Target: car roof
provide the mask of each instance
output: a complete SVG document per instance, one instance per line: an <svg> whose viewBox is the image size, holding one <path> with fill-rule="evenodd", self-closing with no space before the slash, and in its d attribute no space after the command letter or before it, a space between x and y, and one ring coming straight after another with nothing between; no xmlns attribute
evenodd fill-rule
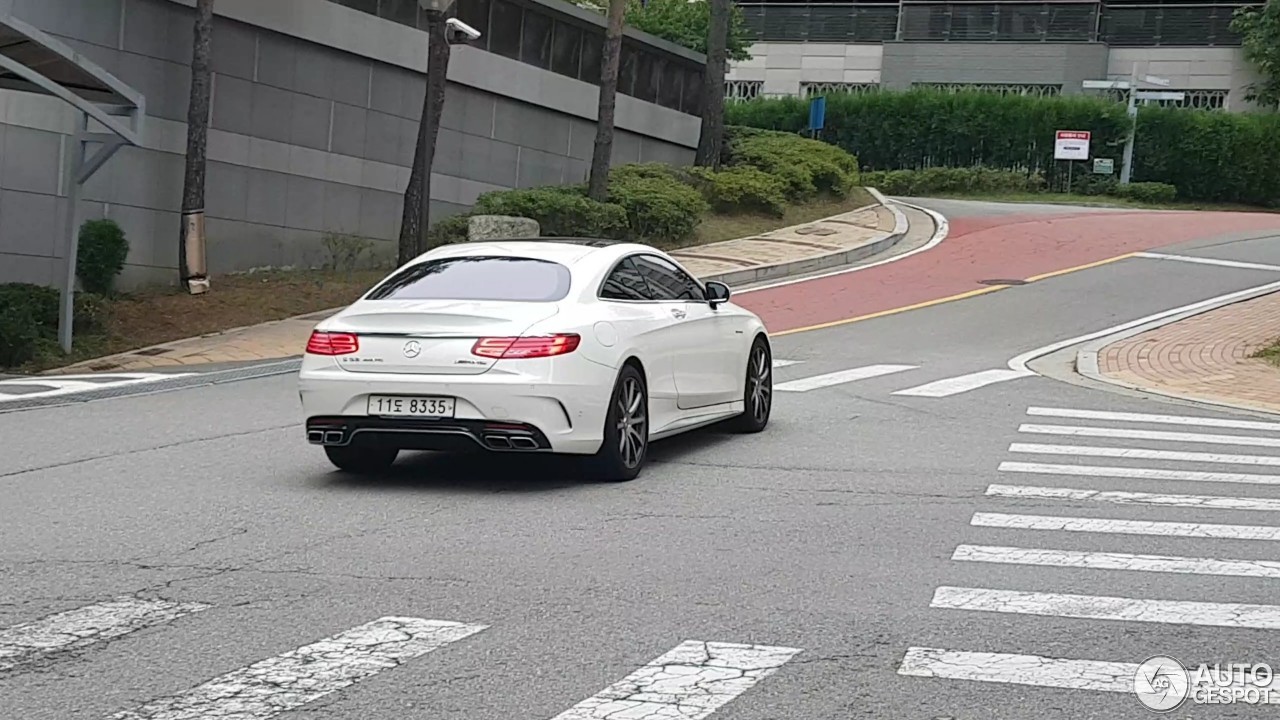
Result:
<svg viewBox="0 0 1280 720"><path fill-rule="evenodd" d="M598 258L606 261L636 252L662 252L650 246L608 239L581 237L532 237L455 243L434 248L418 258L414 262L428 259L482 255L516 256L549 260L565 264L575 264L586 258Z"/></svg>

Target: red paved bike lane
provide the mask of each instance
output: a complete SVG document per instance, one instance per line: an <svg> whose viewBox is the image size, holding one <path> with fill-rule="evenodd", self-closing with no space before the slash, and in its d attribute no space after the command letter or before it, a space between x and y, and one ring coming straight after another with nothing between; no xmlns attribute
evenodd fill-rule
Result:
<svg viewBox="0 0 1280 720"><path fill-rule="evenodd" d="M1137 212L1091 212L959 218L950 222L949 236L937 247L895 262L863 270L734 296L736 303L760 315L772 333L896 310L988 288L981 280L1021 280L1111 259L1121 255L1239 232L1273 229L1280 233L1280 214L1212 212Z"/></svg>

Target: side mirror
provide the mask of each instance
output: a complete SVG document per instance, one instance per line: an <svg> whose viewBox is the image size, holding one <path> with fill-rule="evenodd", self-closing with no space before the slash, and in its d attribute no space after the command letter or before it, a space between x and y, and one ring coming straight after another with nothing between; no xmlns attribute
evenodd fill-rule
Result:
<svg viewBox="0 0 1280 720"><path fill-rule="evenodd" d="M706 283L706 292L708 300L712 308L729 300L731 293L730 289L726 284L716 281L710 281Z"/></svg>

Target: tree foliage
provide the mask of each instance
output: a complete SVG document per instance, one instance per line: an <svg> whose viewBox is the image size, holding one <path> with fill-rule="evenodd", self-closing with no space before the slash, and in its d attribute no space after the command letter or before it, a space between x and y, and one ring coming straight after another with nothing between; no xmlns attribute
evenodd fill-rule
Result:
<svg viewBox="0 0 1280 720"><path fill-rule="evenodd" d="M1250 86L1247 99L1264 107L1275 109L1280 108L1280 0L1269 0L1264 6L1242 8L1236 12L1231 28L1243 36L1243 47L1246 58L1254 65L1260 76L1260 80Z"/></svg>
<svg viewBox="0 0 1280 720"><path fill-rule="evenodd" d="M711 6L709 0L649 0L643 3L639 0L628 0L626 19L629 26L679 45L699 53L706 54L710 25ZM748 49L751 43L744 18L735 3L732 10L727 46L727 56L729 60L739 62L751 59ZM607 7L607 0L578 0L577 5L603 13Z"/></svg>

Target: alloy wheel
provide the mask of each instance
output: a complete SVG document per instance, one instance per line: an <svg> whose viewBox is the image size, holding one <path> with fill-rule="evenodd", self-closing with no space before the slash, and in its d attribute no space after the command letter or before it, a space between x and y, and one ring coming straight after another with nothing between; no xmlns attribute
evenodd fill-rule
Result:
<svg viewBox="0 0 1280 720"><path fill-rule="evenodd" d="M626 468L635 468L642 458L647 442L647 410L644 400L644 391L638 379L628 376L624 381L618 397L618 419L617 423L619 448L619 455Z"/></svg>
<svg viewBox="0 0 1280 720"><path fill-rule="evenodd" d="M752 417L757 423L763 422L768 415L770 407L772 387L771 382L771 363L766 350L762 345L754 350L748 370L748 380Z"/></svg>

